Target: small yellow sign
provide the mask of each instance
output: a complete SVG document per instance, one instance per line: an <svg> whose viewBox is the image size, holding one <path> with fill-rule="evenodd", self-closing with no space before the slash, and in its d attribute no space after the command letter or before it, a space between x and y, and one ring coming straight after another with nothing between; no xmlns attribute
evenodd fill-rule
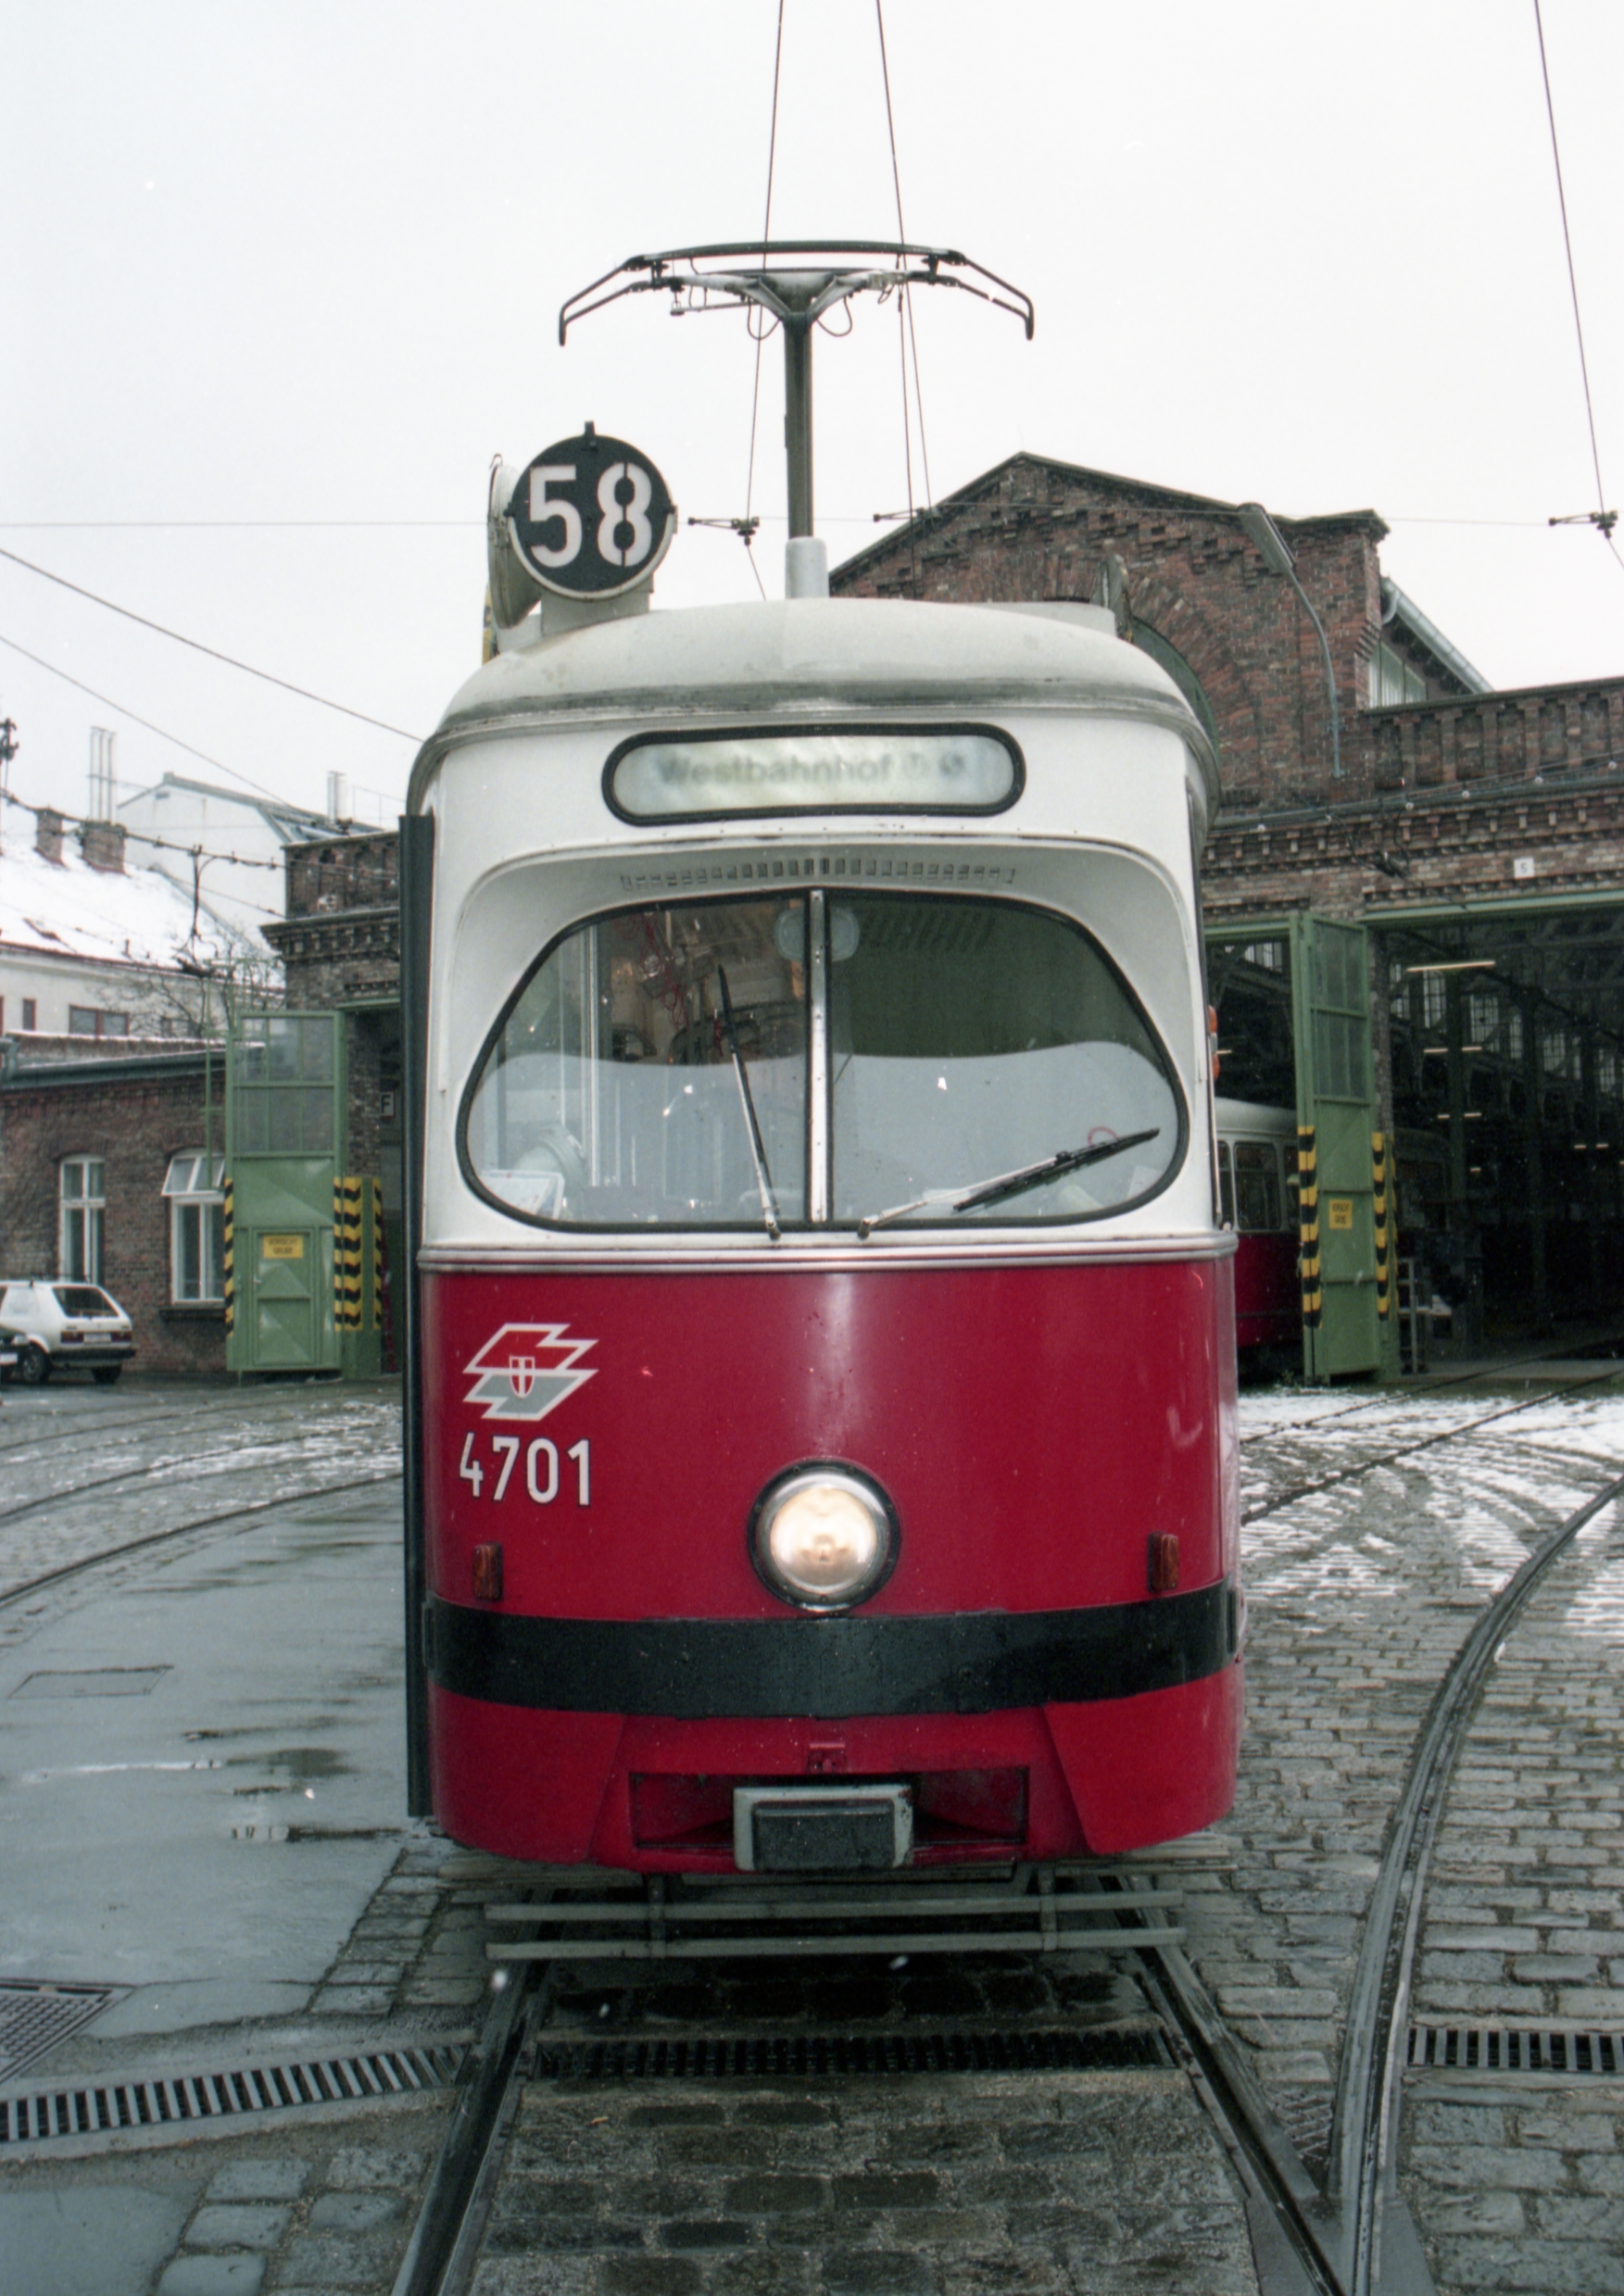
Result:
<svg viewBox="0 0 1624 2296"><path fill-rule="evenodd" d="M1347 1198L1328 1198L1328 1228L1333 1231L1347 1231L1352 1229L1353 1224L1353 1199Z"/></svg>
<svg viewBox="0 0 1624 2296"><path fill-rule="evenodd" d="M305 1237L296 1234L266 1234L261 1236L261 1258L266 1261L301 1261L305 1255Z"/></svg>

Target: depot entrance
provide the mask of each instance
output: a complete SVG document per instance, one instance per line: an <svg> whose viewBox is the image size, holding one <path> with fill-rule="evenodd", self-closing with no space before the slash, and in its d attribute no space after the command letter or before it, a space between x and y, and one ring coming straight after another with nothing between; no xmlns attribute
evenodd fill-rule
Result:
<svg viewBox="0 0 1624 2296"><path fill-rule="evenodd" d="M1214 931L1207 935L1209 987L1217 1012L1221 1096L1293 1114L1303 1368L1310 1379L1391 1374L1400 1368L1393 1305L1387 1137L1380 1116L1372 1048L1369 934L1365 926L1302 911Z"/></svg>
<svg viewBox="0 0 1624 2296"><path fill-rule="evenodd" d="M1208 935L1210 989L1219 1015L1220 1094L1293 1112L1301 1150L1300 1239L1304 1371L1310 1378L1424 1368L1429 1361L1564 1330L1580 1344L1624 1320L1624 895L1526 896L1485 901L1369 909L1356 924L1301 912L1227 923Z"/></svg>
<svg viewBox="0 0 1624 2296"><path fill-rule="evenodd" d="M1393 1126L1400 1163L1401 1221L1467 1346L1616 1320L1624 1302L1624 895L1551 896L1370 912L1386 994Z"/></svg>

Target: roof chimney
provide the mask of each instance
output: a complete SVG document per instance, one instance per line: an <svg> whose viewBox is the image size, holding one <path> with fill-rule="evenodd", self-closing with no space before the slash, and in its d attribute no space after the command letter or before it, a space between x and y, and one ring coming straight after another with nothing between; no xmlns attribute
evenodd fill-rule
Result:
<svg viewBox="0 0 1624 2296"><path fill-rule="evenodd" d="M36 849L43 858L57 865L63 863L64 820L59 813L51 809L42 808L36 811Z"/></svg>
<svg viewBox="0 0 1624 2296"><path fill-rule="evenodd" d="M83 859L90 868L108 873L123 873L126 831L123 824L106 821L90 821L82 824L80 834Z"/></svg>

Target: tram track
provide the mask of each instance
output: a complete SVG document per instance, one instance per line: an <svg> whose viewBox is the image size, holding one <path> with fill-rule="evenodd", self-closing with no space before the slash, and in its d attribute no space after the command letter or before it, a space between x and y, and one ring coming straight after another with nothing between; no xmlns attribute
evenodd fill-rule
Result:
<svg viewBox="0 0 1624 2296"><path fill-rule="evenodd" d="M0 1610L27 1596L129 1555L186 1535L271 1513L324 1497L371 1488L400 1479L402 1470L397 1468L348 1480L320 1482L276 1493L272 1498L248 1502L147 1534L75 1560L0 1592Z"/></svg>
<svg viewBox="0 0 1624 2296"><path fill-rule="evenodd" d="M1324 1411L1260 1429L1239 1439L1240 1449L1273 1442L1294 1433L1313 1433L1356 1415L1383 1409L1390 1410L1411 1394L1430 1397L1457 1386L1491 1383L1535 1363L1573 1360L1574 1350L1549 1347L1504 1361L1434 1377L1429 1374L1397 1397L1390 1386ZM1624 1360L1621 1356L1617 1369L1624 1373Z"/></svg>
<svg viewBox="0 0 1624 2296"><path fill-rule="evenodd" d="M1410 1746L1360 1934L1353 1990L1343 2032L1327 2168L1309 2167L1239 2039L1181 1944L1138 1948L1143 1992L1213 2128L1244 2198L1262 2296L1428 2296L1435 2284L1396 2181L1400 2086L1406 2051L1411 1979L1425 1904L1428 1868L1453 1775L1490 1666L1539 1587L1584 1526L1624 1494L1624 1476L1616 1474L1540 1537L1522 1562L1481 1605L1439 1680ZM458 2150L431 2191L393 2296L462 2296L471 2284L525 2082L527 2046L548 2012L548 1964L534 1962L517 1967L511 1992L494 2001L482 2047L470 2060ZM1517 1404L1362 1462L1337 1483L1522 1411ZM1529 1400L1548 1403L1606 1383L1612 1373ZM1126 1937L1142 1919L1128 1903L1117 1906ZM524 1996L527 1975L539 1990Z"/></svg>
<svg viewBox="0 0 1624 2296"><path fill-rule="evenodd" d="M1570 1396L1606 1386L1624 1376L1624 1366L1612 1366L1603 1373L1592 1374L1495 1409L1459 1424L1395 1446L1353 1463L1271 1493L1265 1500L1242 1512L1242 1528L1296 1504L1425 1451L1463 1438L1498 1422L1559 1401Z"/></svg>

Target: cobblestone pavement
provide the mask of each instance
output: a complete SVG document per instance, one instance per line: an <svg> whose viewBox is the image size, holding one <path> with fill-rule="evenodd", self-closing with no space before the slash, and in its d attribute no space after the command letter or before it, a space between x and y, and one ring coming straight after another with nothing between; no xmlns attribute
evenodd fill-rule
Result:
<svg viewBox="0 0 1624 2296"><path fill-rule="evenodd" d="M1472 1426L1527 1391L1399 1397L1342 1419L1333 1399L1277 1394L1242 1400L1247 1511L1447 1426L1460 1437L1258 1514L1247 1530L1249 1718L1236 1811L1220 1830L1235 1846L1229 1876L1190 1878L1190 1953L1311 2155L1325 2134L1361 1919L1416 1729L1475 1612L1544 1534L1624 1467L1624 1398L1604 1385ZM1460 2021L1624 2026L1624 1854L1618 1842L1624 1749L1617 1671L1624 1632L1624 1535L1610 1507L1575 1542L1504 1644L1452 1790L1429 1884L1414 2013ZM1443 2290L1624 2290L1624 2187L1618 2152L1624 2085L1592 2076L1542 2086L1486 2074L1475 2082L1412 2081L1404 2134L1405 2187Z"/></svg>
<svg viewBox="0 0 1624 2296"><path fill-rule="evenodd" d="M384 1474L400 1464L397 1382L359 1384L305 1382L265 1389L136 1383L110 1390L75 1384L33 1390L8 1387L0 1419L0 1593L149 1532L273 1497L282 1490Z"/></svg>
<svg viewBox="0 0 1624 2296"><path fill-rule="evenodd" d="M1104 2296L1253 2296L1256 2288L1243 2214L1183 2075L1170 2073L825 2083L836 2089L685 2088L679 2099L638 2089L528 2090L486 2237L472 2296L1050 2296L1050 2291Z"/></svg>
<svg viewBox="0 0 1624 2296"><path fill-rule="evenodd" d="M618 2290L1120 2291L1208 2296L1255 2287L1237 2190L1180 2075L1146 2072L738 2086L530 2083L475 2296L609 2296ZM1236 1810L1216 1834L1217 1859L1180 1873L1191 1954L1310 2155L1323 2137L1362 1915L1416 1727L1474 1612L1541 1536L1624 1467L1624 1397L1612 1386L1546 1397L1479 1426L1528 1387L1387 1395L1354 1411L1344 1398L1276 1392L1241 1398L1250 1612L1249 1724ZM1624 1750L1618 1657L1624 1628L1624 1531L1607 1508L1550 1575L1500 1653L1451 1794L1430 1880L1413 2012L1430 2020L1616 2030L1624 2025ZM351 2129L296 2125L121 2160L111 2180L146 2195L126 2216L144 2277L107 2281L107 2296L352 2288L385 2296L443 2108L431 2099ZM1402 2172L1444 2296L1479 2290L1624 2291L1624 2083L1605 2078L1426 2073L1407 2085ZM963 1963L925 1970L838 1972L816 2000L780 1972L639 1987L613 1969L578 1971L560 1991L557 2024L582 2033L812 2023L1139 2021L1144 2004L1123 1966L1082 1962L1055 1973ZM399 1857L311 2001L298 2041L468 2029L487 1985L478 1906L444 1877L446 1845L403 1826ZM0 2291L33 2229L85 2214L114 2166L103 2160L0 2163ZM329 1392L320 1438L381 1461L393 1428L377 1397L348 1421ZM252 2160L295 2163L297 2193L210 2191L217 2170ZM93 2025L51 2057L53 2077L130 2059L131 2044L98 2043ZM363 2187L350 2154L394 2160L397 2180ZM30 1528L0 1519L0 1584ZM1441 1432L1455 1437L1348 1477L1344 1472ZM188 2064L222 2034L150 2044ZM245 1446L273 1439L250 1411L235 1436ZM98 2282L68 2279L62 2296L100 2296ZM7 1407L0 1464L22 1430Z"/></svg>

